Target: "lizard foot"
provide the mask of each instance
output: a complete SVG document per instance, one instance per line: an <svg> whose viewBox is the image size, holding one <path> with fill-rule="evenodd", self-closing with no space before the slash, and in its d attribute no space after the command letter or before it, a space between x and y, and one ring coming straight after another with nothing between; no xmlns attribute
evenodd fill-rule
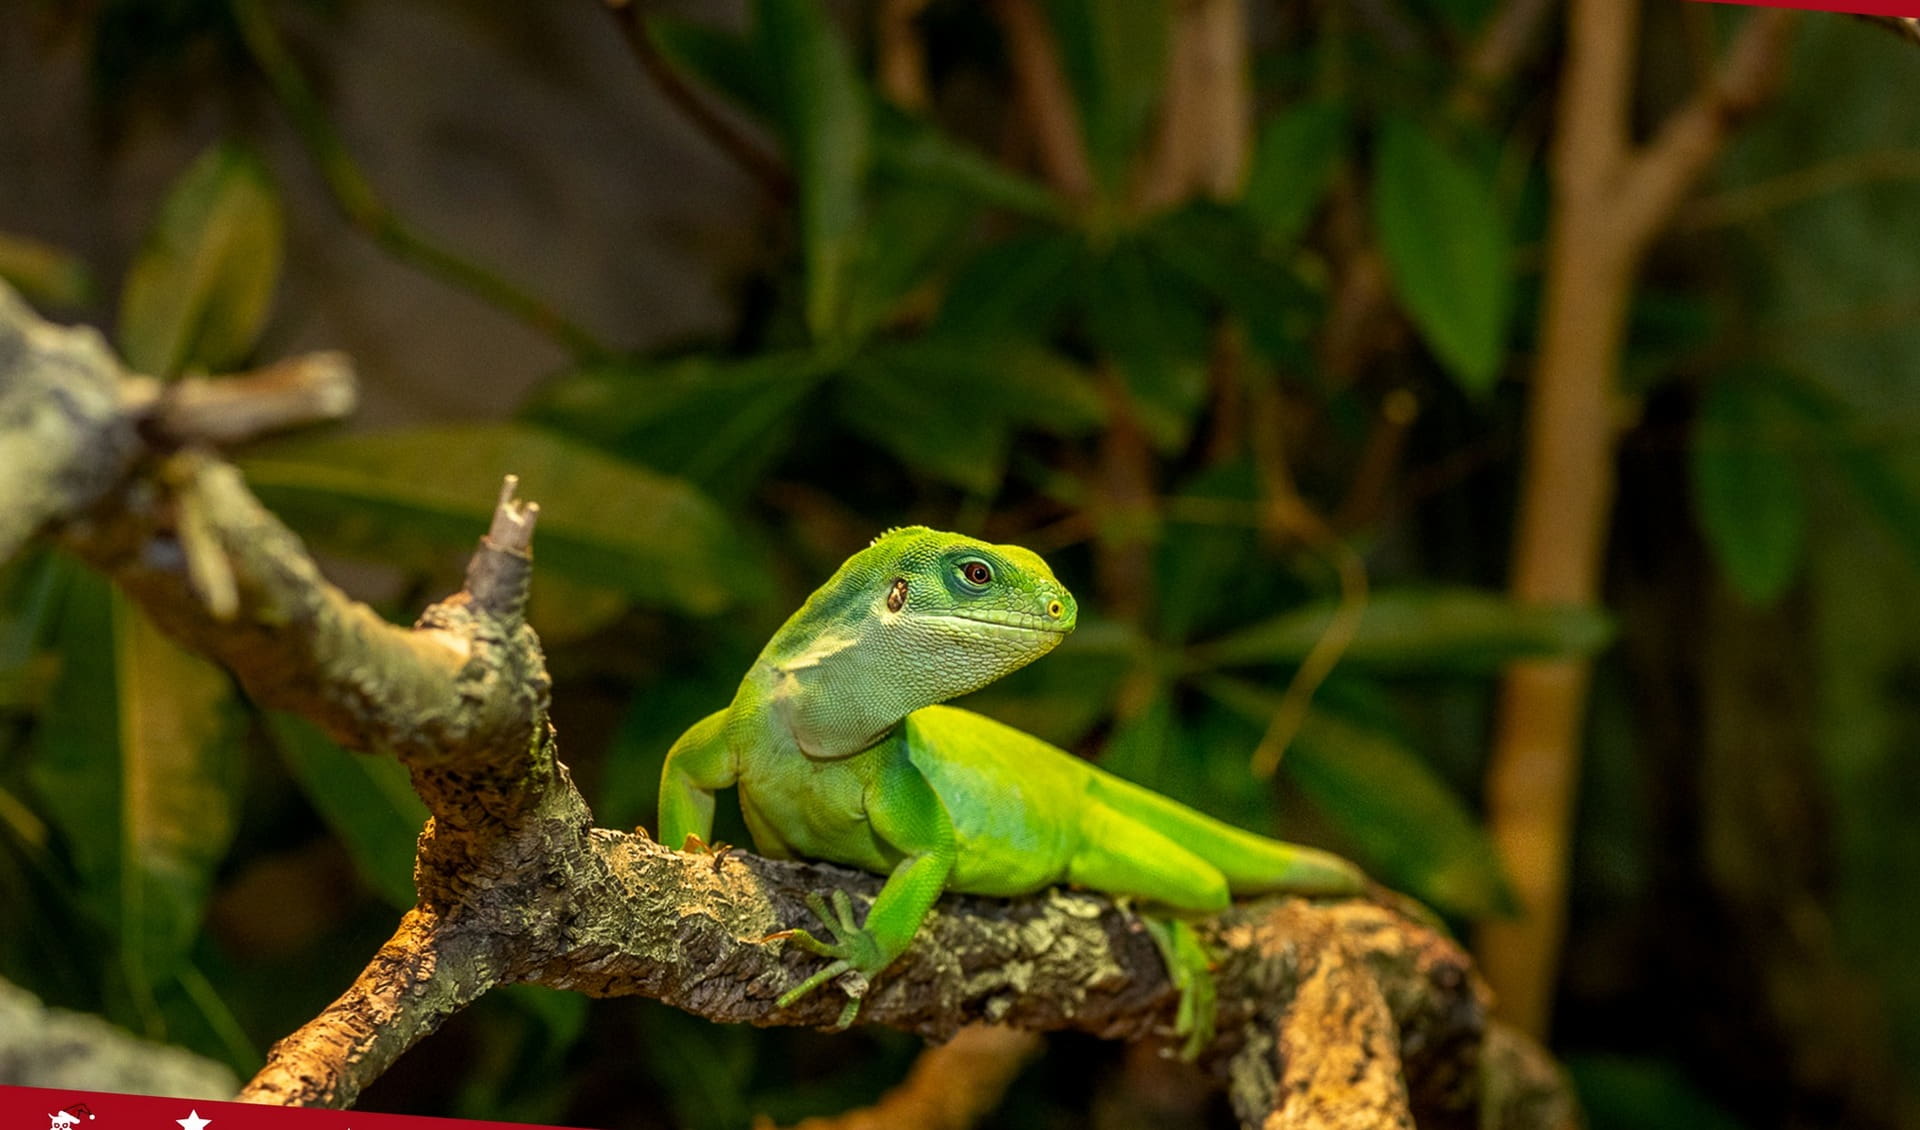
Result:
<svg viewBox="0 0 1920 1130"><path fill-rule="evenodd" d="M763 941L787 940L814 954L834 959L831 963L781 995L776 1002L782 1008L788 1007L822 985L847 973L858 974L859 991L851 994L834 1027L842 1029L848 1027L858 1013L867 982L887 964L879 945L870 933L855 921L849 896L843 891L835 888L831 893L831 905L817 893L807 895L808 906L835 938L833 943L823 942L804 929L795 928L768 935Z"/></svg>
<svg viewBox="0 0 1920 1130"><path fill-rule="evenodd" d="M1212 1042L1215 1033L1216 987L1211 973L1212 959L1189 924L1177 919L1144 918L1143 922L1165 961L1169 976L1181 995L1176 1017L1175 1036L1184 1037L1180 1052L1180 1059L1191 1062Z"/></svg>

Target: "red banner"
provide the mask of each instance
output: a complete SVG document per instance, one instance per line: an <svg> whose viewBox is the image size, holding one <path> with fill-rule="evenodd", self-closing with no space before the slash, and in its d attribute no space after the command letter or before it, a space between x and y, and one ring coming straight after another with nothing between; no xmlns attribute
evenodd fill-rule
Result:
<svg viewBox="0 0 1920 1130"><path fill-rule="evenodd" d="M1878 16L1910 18L1920 17L1920 0L1707 0L1713 2L1757 6L1779 7Z"/></svg>
<svg viewBox="0 0 1920 1130"><path fill-rule="evenodd" d="M95 1091L0 1086L0 1130L533 1130L526 1124L472 1120L461 1120L307 1108L293 1108L221 1101L129 1095Z"/></svg>

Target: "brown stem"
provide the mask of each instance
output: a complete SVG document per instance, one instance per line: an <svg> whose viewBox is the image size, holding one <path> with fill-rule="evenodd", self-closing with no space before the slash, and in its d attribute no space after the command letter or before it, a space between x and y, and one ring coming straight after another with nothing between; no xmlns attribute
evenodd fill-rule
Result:
<svg viewBox="0 0 1920 1130"><path fill-rule="evenodd" d="M1157 132L1137 196L1138 207L1149 211L1170 207L1201 193L1223 200L1238 193L1246 173L1252 138L1252 105L1244 5L1237 0L1189 0L1176 6L1166 81Z"/></svg>
<svg viewBox="0 0 1920 1130"><path fill-rule="evenodd" d="M994 0L993 10L1005 37L1018 100L1035 141L1041 166L1049 182L1066 198L1080 202L1091 197L1095 186L1077 106L1061 64L1052 28L1034 0Z"/></svg>
<svg viewBox="0 0 1920 1130"><path fill-rule="evenodd" d="M876 66L879 88L892 103L909 112L919 113L927 110L931 102L924 45L915 22L927 6L928 0L882 0L875 14Z"/></svg>
<svg viewBox="0 0 1920 1130"><path fill-rule="evenodd" d="M1631 294L1645 250L1676 212L1685 193L1722 147L1733 122L1762 102L1783 67L1791 14L1771 9L1748 18L1716 77L1667 120L1651 143L1635 151L1628 136L1638 6L1625 0L1574 0L1568 26L1569 51L1552 166L1555 186L1540 337L1529 409L1527 452L1514 548L1511 591L1523 603L1591 603L1597 600L1606 524L1613 492L1614 388ZM1515 663L1504 679L1487 782L1490 827L1525 913L1516 921L1488 924L1478 936L1478 954L1508 1018L1532 1034L1545 1031L1564 924L1570 823L1590 667L1580 660Z"/></svg>

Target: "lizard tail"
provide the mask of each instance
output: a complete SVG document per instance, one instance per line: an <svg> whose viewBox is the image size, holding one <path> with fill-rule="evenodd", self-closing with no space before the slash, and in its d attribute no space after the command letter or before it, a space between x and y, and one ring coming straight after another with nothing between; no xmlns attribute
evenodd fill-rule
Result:
<svg viewBox="0 0 1920 1130"><path fill-rule="evenodd" d="M1270 839L1238 828L1096 768L1092 789L1093 796L1121 813L1155 829L1217 868L1225 877L1232 895L1284 892L1305 895L1343 895L1360 893L1365 887L1365 875L1353 864L1326 851Z"/></svg>

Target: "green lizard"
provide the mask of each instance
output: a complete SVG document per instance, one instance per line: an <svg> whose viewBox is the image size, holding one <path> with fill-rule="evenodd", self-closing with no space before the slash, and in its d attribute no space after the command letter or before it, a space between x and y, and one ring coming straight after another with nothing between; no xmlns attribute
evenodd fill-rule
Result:
<svg viewBox="0 0 1920 1130"><path fill-rule="evenodd" d="M799 928L777 934L833 961L779 998L783 1008L831 979L853 974L841 1024L850 1023L870 980L905 951L942 891L1014 897L1063 883L1139 900L1177 916L1224 909L1235 893L1349 894L1362 890L1362 873L1337 856L1244 832L1112 775L1030 735L974 713L938 704L986 685L1053 650L1076 625L1077 603L1036 553L921 527L890 530L844 564L772 637L728 706L693 725L669 750L660 785L661 841L703 851L711 834L715 790L734 784L755 846L763 856L827 860L888 876L862 927L842 891L809 902L836 940L830 944ZM1212 1001L1206 955L1178 918L1150 924L1182 995L1179 1025L1190 1056L1211 1035Z"/></svg>

